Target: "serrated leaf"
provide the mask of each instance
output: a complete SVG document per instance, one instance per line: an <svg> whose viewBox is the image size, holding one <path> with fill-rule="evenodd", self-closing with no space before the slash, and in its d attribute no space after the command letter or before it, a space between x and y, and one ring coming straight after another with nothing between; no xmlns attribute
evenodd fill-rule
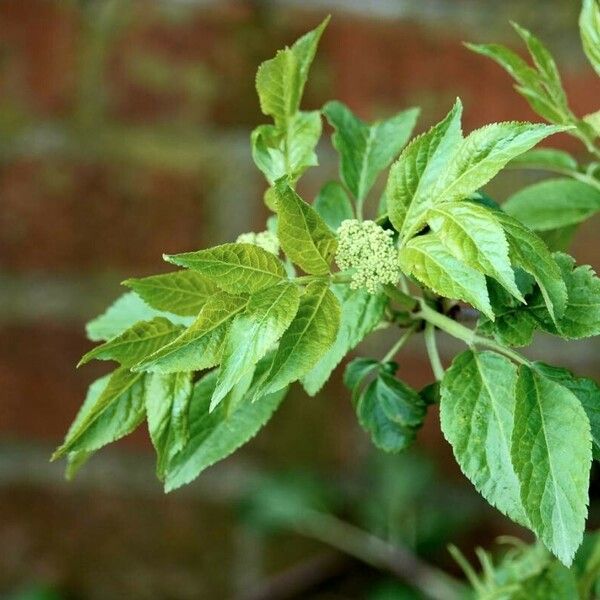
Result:
<svg viewBox="0 0 600 600"><path fill-rule="evenodd" d="M380 366L381 363L375 359L364 357L358 357L349 362L346 367L343 378L344 385L352 391L354 399L356 393L360 391L359 387L362 385L363 381L367 375Z"/></svg>
<svg viewBox="0 0 600 600"><path fill-rule="evenodd" d="M182 371L194 371L212 367L221 360L222 347L228 328L234 316L246 308L248 297L234 296L221 292L216 294L207 302L196 320L179 336L133 368L137 371L145 371L163 373L172 373Z"/></svg>
<svg viewBox="0 0 600 600"><path fill-rule="evenodd" d="M250 298L244 312L236 316L229 329L223 347L223 353L217 383L211 400L210 409L213 410L233 387L248 373L253 370L257 362L265 356L290 325L299 307L300 293L297 285L290 282L284 282L257 293Z"/></svg>
<svg viewBox="0 0 600 600"><path fill-rule="evenodd" d="M146 379L145 402L149 434L157 454L157 477L163 479L170 460L184 447L188 440L189 434L189 408L193 387L191 372L181 372L164 375L157 373L149 374Z"/></svg>
<svg viewBox="0 0 600 600"><path fill-rule="evenodd" d="M517 384L517 397L511 454L513 464L521 485L521 499L532 529L540 539L565 565L569 566L582 539L587 514L589 473L592 456L590 426L588 419L577 397L565 387L541 375L538 371L523 365L519 369Z"/></svg>
<svg viewBox="0 0 600 600"><path fill-rule="evenodd" d="M592 66L600 77L600 6L597 0L583 0L579 21L580 32L583 48Z"/></svg>
<svg viewBox="0 0 600 600"><path fill-rule="evenodd" d="M339 101L331 101L324 106L323 112L329 122L336 130L331 139L340 156L340 177L350 191L359 203L363 202L378 176L396 157L409 138L420 110L413 108L399 113L391 118L368 124L364 122L351 112L349 108Z"/></svg>
<svg viewBox="0 0 600 600"><path fill-rule="evenodd" d="M531 344L534 332L538 329L539 325L535 317L529 309L529 307L519 303L494 281L488 281L488 289L492 308L496 318L494 322L481 315L477 327L479 332L486 336L493 337L505 346L526 346Z"/></svg>
<svg viewBox="0 0 600 600"><path fill-rule="evenodd" d="M175 272L135 279L128 279L122 283L134 290L148 305L157 310L165 311L182 316L193 316L197 315L206 302L219 288L208 278L198 272L190 270L183 270Z"/></svg>
<svg viewBox="0 0 600 600"><path fill-rule="evenodd" d="M301 378L310 371L335 341L340 324L340 304L326 282L315 281L308 284L301 298L298 311L293 321L282 337L269 369L258 388L257 394L272 393Z"/></svg>
<svg viewBox="0 0 600 600"><path fill-rule="evenodd" d="M253 293L280 282L284 276L284 269L280 260L273 254L255 245L244 243L228 243L204 250L174 255L165 255L165 260L174 264L198 271L224 291L232 294L245 293Z"/></svg>
<svg viewBox="0 0 600 600"><path fill-rule="evenodd" d="M292 47L277 52L275 57L262 63L257 71L256 80L256 87L259 97L261 109L264 114L272 116L278 126L284 127L287 121L298 109L310 66L313 60L320 37L328 21L328 17L316 28L298 39Z"/></svg>
<svg viewBox="0 0 600 600"><path fill-rule="evenodd" d="M534 231L546 231L580 223L587 219L600 210L600 190L580 181L566 179L548 179L524 188L513 195L504 203L503 208L506 212Z"/></svg>
<svg viewBox="0 0 600 600"><path fill-rule="evenodd" d="M223 402L213 411L209 412L210 400L213 394L217 379L217 372L211 372L195 384L190 406L190 434L188 444L170 461L165 480L165 491L169 492L190 482L208 467L228 456L252 438L265 424L276 410L283 399L287 390L283 388L274 393L257 397L252 403L249 396L244 396L249 383L242 385L241 397L234 402Z"/></svg>
<svg viewBox="0 0 600 600"><path fill-rule="evenodd" d="M554 105L559 112L566 117L565 121L570 122L568 116L570 112L567 105L566 95L563 88L559 72L553 57L543 43L535 36L530 32L516 23L512 23L513 27L525 43L544 84L546 90Z"/></svg>
<svg viewBox="0 0 600 600"><path fill-rule="evenodd" d="M462 139L461 124L462 104L458 98L455 105L445 118L426 133L414 139L402 152L399 158L391 167L386 187L385 196L390 219L396 230L403 234L414 225L428 208L430 190L446 168L453 152Z"/></svg>
<svg viewBox="0 0 600 600"><path fill-rule="evenodd" d="M299 111L290 116L284 130L272 125L259 125L252 133L251 139L252 145L252 155L255 163L271 185L277 180L287 175L291 181L296 181L308 167L318 165L315 148L321 135L321 117L319 111L305 112Z"/></svg>
<svg viewBox="0 0 600 600"><path fill-rule="evenodd" d="M335 236L313 207L302 200L298 195L283 179L275 185L275 189L277 200L278 230L278 237L282 248L291 261L298 265L307 273L317 275L322 275L330 273L330 264L334 256L337 245Z"/></svg>
<svg viewBox="0 0 600 600"><path fill-rule="evenodd" d="M104 313L87 323L86 330L88 338L92 341L106 341L118 336L139 321L146 321L161 316L167 318L175 324L187 325L191 324L191 319L174 315L167 312L155 310L149 306L134 292L129 292L120 296Z"/></svg>
<svg viewBox="0 0 600 600"><path fill-rule="evenodd" d="M346 285L334 285L333 290L341 305L341 317L339 329L335 341L314 367L303 377L302 382L305 391L310 395L316 394L329 378L332 372L348 352L354 348L372 331L378 326L382 319L388 300L384 294L371 294L363 290L352 290Z"/></svg>
<svg viewBox="0 0 600 600"><path fill-rule="evenodd" d="M530 149L546 137L564 130L563 126L513 122L505 122L488 125L472 132L462 141L447 168L441 175L431 190L431 197L429 202L432 206L440 202L449 202L464 199L487 183L512 159Z"/></svg>
<svg viewBox="0 0 600 600"><path fill-rule="evenodd" d="M600 460L600 388L594 380L586 377L578 377L566 369L552 366L539 362L535 362L535 368L547 378L555 381L565 387L575 395L581 403L590 423L592 440L592 447L593 455L596 460Z"/></svg>
<svg viewBox="0 0 600 600"><path fill-rule="evenodd" d="M504 229L509 244L511 260L514 264L533 276L539 287L549 312L555 321L561 317L564 312L567 296L566 287L562 277L560 269L544 243L538 236L524 226L517 220L501 211L497 211L496 215Z"/></svg>
<svg viewBox="0 0 600 600"><path fill-rule="evenodd" d="M543 169L552 170L556 169L571 170L577 170L578 164L576 160L568 153L564 151L551 148L537 148L524 153L508 162L508 167L517 168Z"/></svg>
<svg viewBox="0 0 600 600"><path fill-rule="evenodd" d="M418 393L393 375L383 368L376 377L355 399L355 407L359 423L369 434L374 445L386 452L398 452L407 448L413 443L426 415L426 405Z"/></svg>
<svg viewBox="0 0 600 600"><path fill-rule="evenodd" d="M509 246L501 226L495 217L495 211L471 202L462 202L458 203L443 203L432 208L427 214L427 222L442 242L457 259L474 269L478 270L501 283L512 295L524 302L523 297L516 284L509 257Z"/></svg>
<svg viewBox="0 0 600 600"><path fill-rule="evenodd" d="M538 294L533 296L530 303L531 310L545 330L568 339L579 339L600 334L600 280L589 265L583 265L576 267L574 259L567 254L555 253L554 257L560 268L567 291L567 299L565 308L561 318L554 323L541 305L541 299Z"/></svg>
<svg viewBox="0 0 600 600"><path fill-rule="evenodd" d="M123 366L130 367L136 364L176 338L184 330L183 326L174 324L162 317L157 317L149 321L140 321L116 337L86 353L80 361L78 367L94 359L107 360L115 360Z"/></svg>
<svg viewBox="0 0 600 600"><path fill-rule="evenodd" d="M314 202L314 208L324 221L333 231L337 230L343 220L354 219L354 213L352 205L348 196L343 186L337 182L333 181L325 184L317 196Z"/></svg>
<svg viewBox="0 0 600 600"><path fill-rule="evenodd" d="M69 430L62 445L54 453L52 459L57 459L70 452L91 452L133 431L143 419L145 413L144 400L144 374L133 373L124 367L120 367L111 374L96 381L90 387L88 394Z"/></svg>
<svg viewBox="0 0 600 600"><path fill-rule="evenodd" d="M513 520L526 526L528 522L520 497L520 484L511 462L511 444L515 412L517 369L510 360L496 353L467 351L455 358L451 366L446 372L441 384L440 416L442 431L453 449L454 455L464 474L487 501Z"/></svg>
<svg viewBox="0 0 600 600"><path fill-rule="evenodd" d="M400 267L405 274L414 276L417 280L436 293L447 298L462 300L474 306L493 320L494 316L491 307L487 290L485 276L480 272L457 260L435 234L429 233L414 238L401 248L399 254Z"/></svg>

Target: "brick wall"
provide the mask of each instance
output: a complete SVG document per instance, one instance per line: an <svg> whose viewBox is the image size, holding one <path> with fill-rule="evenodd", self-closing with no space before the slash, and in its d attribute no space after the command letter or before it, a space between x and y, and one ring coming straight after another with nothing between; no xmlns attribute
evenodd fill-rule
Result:
<svg viewBox="0 0 600 600"><path fill-rule="evenodd" d="M239 533L230 507L207 506L196 496L161 498L154 482L132 497L125 478L99 497L104 508L94 506L94 494L111 480L111 468L83 490L62 485L55 469L45 468L46 451L61 438L90 381L106 369L102 364L75 371L74 363L89 346L83 335L83 323L119 293L118 283L123 277L167 270L160 256L230 239L239 232L259 227L266 214L260 199L265 185L251 164L248 142L249 130L262 121L252 82L257 64L331 12L334 16L324 38L305 97L305 107L314 109L333 97L342 99L367 119L410 105L421 105L420 131L443 115L457 94L464 100L466 130L494 120L535 118L499 67L463 48L461 39L515 41L505 23L509 16L546 35L560 62L573 108L582 114L596 109L600 88L577 46L575 2L556 2L551 15L536 2L470 2L373 2L315 2L312 12L303 2L76 2L3 0L0 6L0 437L13 449L0 467L0 510L7 516L0 527L0 544L17 550L0 560L0 591L35 578L55 582L82 597L170 597L220 597L236 586L214 566L222 560L233 573L235 553L230 547ZM362 442L338 376L318 398L309 400L296 392L268 430L240 458L263 466L301 464L335 472L352 469ZM585 374L598 374L597 344L582 342L569 348L545 342L536 349L548 360L568 364ZM433 414L419 443L453 477L460 481ZM584 227L573 251L579 259L598 266L597 221ZM335 172L334 156L327 140L319 149L323 170L308 175L302 191L310 198L324 179ZM421 385L430 377L419 347L400 364L410 382ZM142 431L118 447L135 461L148 462L148 444ZM501 177L491 190L499 199L526 179L514 173ZM161 587L155 561L160 559L170 587ZM137 582L130 587L121 569L126 560ZM565 136L552 142L576 152L578 147ZM296 542L290 558L314 550ZM214 549L200 554L195 543L201 537ZM127 554L115 550L126 537L129 541ZM146 517L133 518L141 505ZM87 559L77 562L78 547ZM94 543L109 537L114 544ZM157 552L141 550L150 543Z"/></svg>

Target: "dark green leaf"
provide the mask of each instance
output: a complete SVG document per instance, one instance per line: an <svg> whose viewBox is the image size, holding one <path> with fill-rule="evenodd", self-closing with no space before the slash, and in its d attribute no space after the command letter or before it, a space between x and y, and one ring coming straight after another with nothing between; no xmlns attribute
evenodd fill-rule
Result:
<svg viewBox="0 0 600 600"><path fill-rule="evenodd" d="M354 214L351 202L343 186L337 182L328 182L320 191L314 202L314 207L317 212L325 222L333 231L337 230L343 220L354 219Z"/></svg>

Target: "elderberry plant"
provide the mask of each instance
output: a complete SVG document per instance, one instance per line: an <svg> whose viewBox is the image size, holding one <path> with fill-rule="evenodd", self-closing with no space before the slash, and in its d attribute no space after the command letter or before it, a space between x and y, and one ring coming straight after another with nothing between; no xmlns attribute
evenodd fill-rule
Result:
<svg viewBox="0 0 600 600"><path fill-rule="evenodd" d="M464 135L461 126L462 103L458 99L441 121L409 142L419 111L413 107L384 120L367 124L336 100L315 111L300 111L301 97L325 22L259 66L255 82L262 110L274 122L258 126L251 135L252 157L269 184L263 200L273 213L264 232L240 234L236 242L163 258L181 270L123 282L131 289L86 327L89 339L102 343L83 356L80 365L95 359L116 361L120 366L94 383L54 458L67 457L67 474L72 477L94 451L130 433L145 420L157 455L157 474L168 492L192 481L206 468L229 455L259 432L282 402L290 385L298 381L311 396L320 390L335 368L366 336L383 328L398 330L398 341L382 358L356 358L347 364L344 376L358 420L378 448L397 453L412 444L432 403L439 403L442 429L464 474L487 501L517 523L532 530L545 548L565 565L570 566L584 536L591 459L600 457L600 387L590 379L577 377L567 370L528 359L513 348L530 344L536 329L569 340L600 334L600 281L589 266L580 266L563 250L577 225L600 209L600 112L580 118L569 108L556 65L546 47L529 32L515 25L532 57L533 67L501 45L469 46L497 61L516 79L517 89L548 124L520 122L493 123ZM299 177L318 162L315 150L322 131L322 115L333 128L332 142L339 155L339 181L327 182L311 204L296 191ZM435 381L419 392L401 380L392 359L413 335L423 333ZM480 191L504 167L543 169L561 176L522 189L500 206ZM584 0L580 23L584 50L600 75L600 7L595 0ZM533 148L547 137L563 132L581 139L592 160L582 165L562 150ZM440 331L463 341L467 348L444 369L435 342ZM371 219L364 219L375 182L387 171L384 192ZM480 317L474 329L461 323L460 314L475 309Z"/></svg>

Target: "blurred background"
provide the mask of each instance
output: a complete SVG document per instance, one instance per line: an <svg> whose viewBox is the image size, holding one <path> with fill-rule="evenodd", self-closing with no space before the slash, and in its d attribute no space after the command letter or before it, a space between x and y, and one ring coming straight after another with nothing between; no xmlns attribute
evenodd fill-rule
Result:
<svg viewBox="0 0 600 600"><path fill-rule="evenodd" d="M83 399L88 384L111 367L100 363L75 371L76 361L90 346L83 325L120 294L122 279L168 270L160 256L231 240L240 232L262 229L267 212L261 201L265 183L250 157L249 132L262 121L253 84L257 64L331 14L309 82L302 108L315 109L331 98L341 99L366 120L416 105L423 109L416 130L421 131L446 114L456 95L464 100L466 131L491 121L536 119L501 68L461 46L463 40L518 44L507 21L512 18L542 36L557 57L574 112L581 115L597 109L600 87L581 50L576 26L579 3L571 0L531 0L280 0L274 1L176 0L0 0L0 597L13 599L364 598L381 600L419 597L399 580L335 550L338 520L319 530L294 523L293 513L275 518L281 508L310 502L367 531L395 540L439 567L460 573L445 549L452 540L470 557L475 544L490 546L499 534L526 535L483 503L456 467L433 410L413 452L387 458L373 452L357 424L339 372L315 399L295 388L263 432L238 454L203 474L197 482L166 497L154 475L153 454L144 430L96 455L73 483L63 481L63 466L47 462ZM600 376L597 341L563 344L540 336L530 354L587 376ZM300 187L308 200L337 169L327 134L318 150L321 168L308 170ZM417 343L399 357L401 375L417 388L432 380L422 349ZM572 250L577 259L599 268L598 219L583 226ZM537 176L511 170L488 187L498 201ZM380 353L391 341L382 335L366 343L361 353ZM577 153L582 150L571 139L554 137L552 144ZM592 503L590 527L597 525L598 505ZM456 348L444 339L447 356Z"/></svg>

